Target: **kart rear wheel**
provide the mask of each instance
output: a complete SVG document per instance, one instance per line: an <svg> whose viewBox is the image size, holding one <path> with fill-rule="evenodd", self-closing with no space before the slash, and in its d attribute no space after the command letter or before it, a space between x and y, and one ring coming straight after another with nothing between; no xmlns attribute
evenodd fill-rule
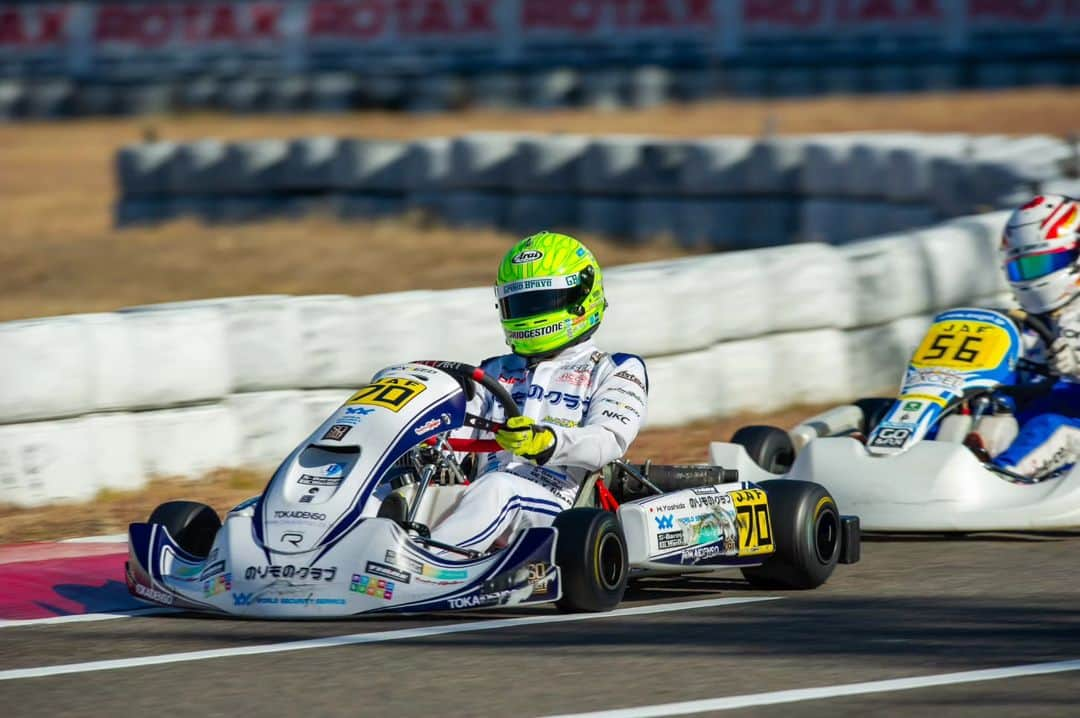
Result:
<svg viewBox="0 0 1080 718"><path fill-rule="evenodd" d="M869 435L886 416L894 403L894 399L881 397L872 397L855 400L854 404L862 410L863 416L863 433Z"/></svg>
<svg viewBox="0 0 1080 718"><path fill-rule="evenodd" d="M764 470L777 474L785 473L795 461L795 449L788 432L777 427L762 425L752 425L737 429L730 442L743 446L750 458Z"/></svg>
<svg viewBox="0 0 1080 718"><path fill-rule="evenodd" d="M756 588L811 589L822 585L829 578L839 561L841 550L841 519L835 501L824 487L812 482L777 479L763 482L759 485L767 494L775 552L762 565L742 569L743 576Z"/></svg>
<svg viewBox="0 0 1080 718"><path fill-rule="evenodd" d="M629 571L627 546L622 530L614 513L593 508L583 507L566 510L556 516L553 525L559 531L556 546L556 563L560 570L563 597L556 603L559 609L566 612L599 612L611 610L621 601L626 589Z"/></svg>
<svg viewBox="0 0 1080 718"><path fill-rule="evenodd" d="M151 515L147 523L163 525L177 544L184 550L196 557L205 558L211 550L216 535L222 524L218 514L210 507L202 503L187 501L171 501L158 506Z"/></svg>

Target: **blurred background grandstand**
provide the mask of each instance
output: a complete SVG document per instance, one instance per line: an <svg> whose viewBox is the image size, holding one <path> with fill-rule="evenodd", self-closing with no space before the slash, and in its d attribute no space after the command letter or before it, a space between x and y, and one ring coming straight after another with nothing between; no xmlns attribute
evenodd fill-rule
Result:
<svg viewBox="0 0 1080 718"><path fill-rule="evenodd" d="M817 94L1001 88L1028 85L1071 85L1078 82L1077 2L1071 0L237 0L197 2L30 2L18 0L0 6L0 117L49 117L213 109L240 112L370 109L448 110L466 106L591 107L643 106L724 96L773 97Z"/></svg>

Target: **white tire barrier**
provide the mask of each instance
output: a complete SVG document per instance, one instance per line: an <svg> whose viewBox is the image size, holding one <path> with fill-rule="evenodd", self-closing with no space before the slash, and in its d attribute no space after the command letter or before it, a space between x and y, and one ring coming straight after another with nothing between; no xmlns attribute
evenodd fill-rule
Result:
<svg viewBox="0 0 1080 718"><path fill-rule="evenodd" d="M403 141L351 139L340 142L330 168L331 182L327 185L337 190L351 192L402 192L409 187L409 167L411 146ZM417 152L421 154L426 146L420 146Z"/></svg>
<svg viewBox="0 0 1080 718"><path fill-rule="evenodd" d="M835 248L819 244L804 244L756 250L763 267L761 280L768 289L770 313L769 332L782 332L831 327L847 328L855 325L856 312L854 305L856 286L843 257Z"/></svg>
<svg viewBox="0 0 1080 718"><path fill-rule="evenodd" d="M225 405L208 405L196 407L139 412L132 414L136 429L143 476L166 476L199 477L214 469L236 465L238 456L242 454L240 436L234 414Z"/></svg>
<svg viewBox="0 0 1080 718"><path fill-rule="evenodd" d="M224 405L233 417L239 444L239 454L234 458L230 458L228 465L244 466L265 470L271 470L281 463L296 445L317 426L309 421L304 402L304 392L295 391L274 391L233 394L225 399Z"/></svg>
<svg viewBox="0 0 1080 718"><path fill-rule="evenodd" d="M91 499L98 491L89 468L91 464L91 445L85 419L79 419L0 426L0 487L3 502L20 506L33 506L62 501L85 501Z"/></svg>
<svg viewBox="0 0 1080 718"><path fill-rule="evenodd" d="M183 144L149 143L123 148L117 156L117 171L123 195L116 208L116 222L126 225L192 215L213 222L238 222L281 216L294 217L332 205L345 219L375 219L417 208L437 215L453 226L509 228L526 233L542 226L596 232L637 242L659 235L674 235L686 246L749 248L782 244L795 240L843 243L861 237L925 226L940 218L1015 204L1042 184L1059 181L1076 156L1075 148L1059 138L871 133L752 138L720 137L689 141L630 135L599 137L487 131L452 138L431 138L412 142L318 137L288 141L262 140L226 144L212 140Z"/></svg>
<svg viewBox="0 0 1080 718"><path fill-rule="evenodd" d="M1002 212L987 216L986 220L965 219L947 223L916 234L917 240L926 254L934 307L942 308L957 306L972 298L994 294L1006 288L1002 271L999 267L997 249L1000 242L1000 233L1009 212Z"/></svg>
<svg viewBox="0 0 1080 718"><path fill-rule="evenodd" d="M63 501L88 501L104 489L129 490L140 488L146 481L135 425L131 413L92 415L67 420L0 425L0 501L20 506L33 506Z"/></svg>
<svg viewBox="0 0 1080 718"><path fill-rule="evenodd" d="M364 331L370 324L361 320L360 306L355 298L343 295L322 295L318 296L298 297L293 299L301 329L300 342L294 349L301 354L303 363L302 388L317 388L361 385L369 378L362 361L358 361L364 346Z"/></svg>
<svg viewBox="0 0 1080 718"><path fill-rule="evenodd" d="M131 488L155 474L196 476L221 466L271 467L377 370L394 360L449 359L474 363L505 350L490 287L435 292L422 291L370 296L244 297L137 307L114 313L0 323L0 354L9 358L9 371L0 374L0 500L31 504L56 497L87 498L101 488ZM837 247L812 243L611 268L604 276L611 305L598 338L605 347L645 355L651 374L650 425L665 425L745 411L768 411L793 403L826 403L895 389L907 358L935 311L958 306L1009 306L1011 302L998 265L996 246L1006 212L957 219L921 233L885 236Z"/></svg>
<svg viewBox="0 0 1080 718"><path fill-rule="evenodd" d="M534 193L568 193L575 185L579 171L578 167L588 143L588 138L582 135L533 135L520 138L514 158L509 180L510 186L523 195L528 196Z"/></svg>
<svg viewBox="0 0 1080 718"><path fill-rule="evenodd" d="M842 401L853 395L847 337L844 331L837 329L821 329L812 331L782 333L769 338L769 351L773 359L773 393L778 395L777 403L781 406Z"/></svg>

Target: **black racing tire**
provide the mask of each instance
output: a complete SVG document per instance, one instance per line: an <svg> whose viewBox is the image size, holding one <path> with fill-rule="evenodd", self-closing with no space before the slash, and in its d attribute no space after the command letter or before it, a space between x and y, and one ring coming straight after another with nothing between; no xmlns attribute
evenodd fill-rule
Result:
<svg viewBox="0 0 1080 718"><path fill-rule="evenodd" d="M177 544L191 555L201 558L208 556L217 533L222 524L218 514L210 507L201 503L189 501L171 501L158 506L151 515L147 523L163 525Z"/></svg>
<svg viewBox="0 0 1080 718"><path fill-rule="evenodd" d="M731 442L743 446L750 458L763 469L775 474L785 473L795 461L795 449L788 432L777 427L762 425L752 425L738 429L732 437Z"/></svg>
<svg viewBox="0 0 1080 718"><path fill-rule="evenodd" d="M857 399L854 404L861 409L863 416L863 433L869 435L886 416L894 403L894 399L882 397L870 397Z"/></svg>
<svg viewBox="0 0 1080 718"><path fill-rule="evenodd" d="M562 595L556 605L562 612L600 612L612 610L622 599L627 586L629 571L627 546L622 530L614 513L587 507L568 509L556 516L553 525L558 531L555 555L562 583Z"/></svg>
<svg viewBox="0 0 1080 718"><path fill-rule="evenodd" d="M835 501L824 487L812 482L779 479L762 482L759 487L767 493L775 552L761 565L742 569L743 575L754 587L803 590L815 588L825 583L837 565L841 551L841 520Z"/></svg>

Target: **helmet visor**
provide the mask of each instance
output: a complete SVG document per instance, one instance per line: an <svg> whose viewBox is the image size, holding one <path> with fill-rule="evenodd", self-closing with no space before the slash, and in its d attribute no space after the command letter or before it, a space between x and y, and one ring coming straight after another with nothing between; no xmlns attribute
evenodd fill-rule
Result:
<svg viewBox="0 0 1080 718"><path fill-rule="evenodd" d="M1013 282L1035 280L1068 267L1077 261L1077 249L1073 248L1021 257L1008 261L1005 266L1008 279Z"/></svg>
<svg viewBox="0 0 1080 718"><path fill-rule="evenodd" d="M524 292L504 297L498 302L502 319L519 319L566 309L577 303L581 295L580 286L572 288Z"/></svg>

